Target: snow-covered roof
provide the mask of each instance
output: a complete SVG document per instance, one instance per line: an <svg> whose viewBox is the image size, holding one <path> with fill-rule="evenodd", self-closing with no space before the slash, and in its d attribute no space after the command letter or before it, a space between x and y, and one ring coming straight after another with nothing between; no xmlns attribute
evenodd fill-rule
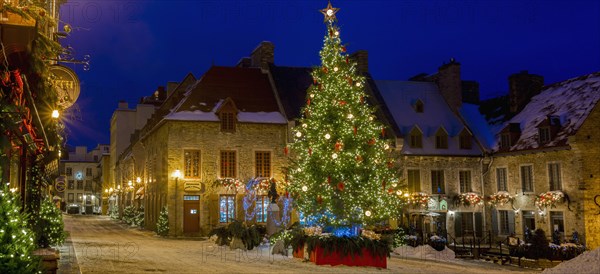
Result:
<svg viewBox="0 0 600 274"><path fill-rule="evenodd" d="M473 104L463 103L459 110L459 113L472 132L475 137L480 141L482 146L486 149L491 149L493 146L495 141L495 137L483 115L479 111L479 106Z"/></svg>
<svg viewBox="0 0 600 274"><path fill-rule="evenodd" d="M510 123L517 123L520 125L521 133L519 140L510 148L511 151L520 150L536 149L541 147L538 141L538 125L550 116L559 116L561 125L557 133L551 141L541 146L543 148L563 145L568 144L568 137L576 133L600 98L600 72L594 73L571 79L544 87L540 94L533 97L523 110L509 121L507 121L501 129L505 127ZM497 131L496 142L494 147L497 151L499 144L499 138Z"/></svg>
<svg viewBox="0 0 600 274"><path fill-rule="evenodd" d="M404 145L402 151L404 154L427 155L479 155L482 153L478 145L474 142L471 149L459 149L459 135L466 127L457 115L453 113L439 91L437 85L431 82L398 81L376 80L375 82L388 108L404 139ZM409 146L410 138L408 138L410 131L417 126L423 132L423 143L422 148L412 148ZM449 135L447 149L435 149L435 134L442 127ZM423 112L420 113L415 110L415 104L420 100L423 104Z"/></svg>
<svg viewBox="0 0 600 274"><path fill-rule="evenodd" d="M163 118L167 120L190 121L219 121L218 112L224 105L233 104L237 110L237 122L287 124L287 120L280 111L271 85L267 76L258 68L221 67L213 66L207 71L203 77L188 87L179 103L171 109L169 113Z"/></svg>

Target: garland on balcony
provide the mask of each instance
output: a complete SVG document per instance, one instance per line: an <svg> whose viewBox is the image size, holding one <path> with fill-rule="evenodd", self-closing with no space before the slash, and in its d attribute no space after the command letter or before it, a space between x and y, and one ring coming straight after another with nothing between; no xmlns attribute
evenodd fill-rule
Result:
<svg viewBox="0 0 600 274"><path fill-rule="evenodd" d="M512 204L514 200L514 197L509 193L505 191L499 191L489 196L489 202L488 200L489 205L493 207L500 206L507 204Z"/></svg>
<svg viewBox="0 0 600 274"><path fill-rule="evenodd" d="M454 201L455 205L458 206L462 205L465 206L472 206L483 205L483 197L473 192L468 192L466 193L462 193L455 196Z"/></svg>
<svg viewBox="0 0 600 274"><path fill-rule="evenodd" d="M556 191L549 191L541 193L535 197L535 205L539 207L540 208L544 207L545 208L549 207L554 208L557 204L567 202L567 206L570 211L570 200L567 194L559 190L554 190Z"/></svg>
<svg viewBox="0 0 600 274"><path fill-rule="evenodd" d="M422 192L417 192L415 193L409 194L407 202L412 205L413 205L413 207L427 208L430 199L430 195L426 193Z"/></svg>

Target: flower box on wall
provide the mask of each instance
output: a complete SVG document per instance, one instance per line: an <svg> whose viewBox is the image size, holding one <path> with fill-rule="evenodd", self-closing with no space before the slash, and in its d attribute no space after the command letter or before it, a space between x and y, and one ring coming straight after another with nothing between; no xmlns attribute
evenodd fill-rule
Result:
<svg viewBox="0 0 600 274"><path fill-rule="evenodd" d="M343 256L337 251L326 252L321 246L317 245L314 250L311 251L310 256L310 261L315 263L317 265L330 265L334 266L336 265L359 266L369 266L374 267L387 268L387 256L373 256L370 251L366 248L362 248L362 255L354 255L350 254Z"/></svg>

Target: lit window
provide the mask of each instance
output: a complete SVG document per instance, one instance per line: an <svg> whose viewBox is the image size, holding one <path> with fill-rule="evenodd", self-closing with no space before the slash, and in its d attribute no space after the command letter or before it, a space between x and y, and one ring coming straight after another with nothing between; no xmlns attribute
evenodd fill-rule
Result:
<svg viewBox="0 0 600 274"><path fill-rule="evenodd" d="M256 203L256 221L264 223L267 222L268 208L270 201L267 195L260 195L262 196L258 196Z"/></svg>
<svg viewBox="0 0 600 274"><path fill-rule="evenodd" d="M220 177L223 178L235 178L236 176L236 152L234 151L221 151L220 168Z"/></svg>
<svg viewBox="0 0 600 274"><path fill-rule="evenodd" d="M255 154L255 175L258 177L270 177L271 175L271 169L270 165L271 159L271 153L267 151L257 151Z"/></svg>
<svg viewBox="0 0 600 274"><path fill-rule="evenodd" d="M220 198L220 216L219 221L222 223L227 223L235 219L235 195L221 195Z"/></svg>
<svg viewBox="0 0 600 274"><path fill-rule="evenodd" d="M187 178L200 178L200 150L184 150L184 177Z"/></svg>

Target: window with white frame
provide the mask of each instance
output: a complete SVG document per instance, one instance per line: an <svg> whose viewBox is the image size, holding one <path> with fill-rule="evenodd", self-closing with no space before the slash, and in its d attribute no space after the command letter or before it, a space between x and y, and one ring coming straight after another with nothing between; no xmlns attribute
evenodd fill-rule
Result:
<svg viewBox="0 0 600 274"><path fill-rule="evenodd" d="M521 176L522 190L524 192L533 192L533 178L532 165L525 165L520 167L521 171Z"/></svg>
<svg viewBox="0 0 600 274"><path fill-rule="evenodd" d="M467 170L461 170L463 171L459 171L459 175L460 191L461 193L472 192L471 175L471 171Z"/></svg>
<svg viewBox="0 0 600 274"><path fill-rule="evenodd" d="M508 191L507 184L507 168L501 167L503 168L496 168L497 189L497 191Z"/></svg>
<svg viewBox="0 0 600 274"><path fill-rule="evenodd" d="M261 195L257 197L256 204L256 222L266 223L267 222L268 208L270 201L267 195Z"/></svg>
<svg viewBox="0 0 600 274"><path fill-rule="evenodd" d="M560 165L559 163L549 163L548 166L549 185L551 191L558 190L562 190L561 174Z"/></svg>

